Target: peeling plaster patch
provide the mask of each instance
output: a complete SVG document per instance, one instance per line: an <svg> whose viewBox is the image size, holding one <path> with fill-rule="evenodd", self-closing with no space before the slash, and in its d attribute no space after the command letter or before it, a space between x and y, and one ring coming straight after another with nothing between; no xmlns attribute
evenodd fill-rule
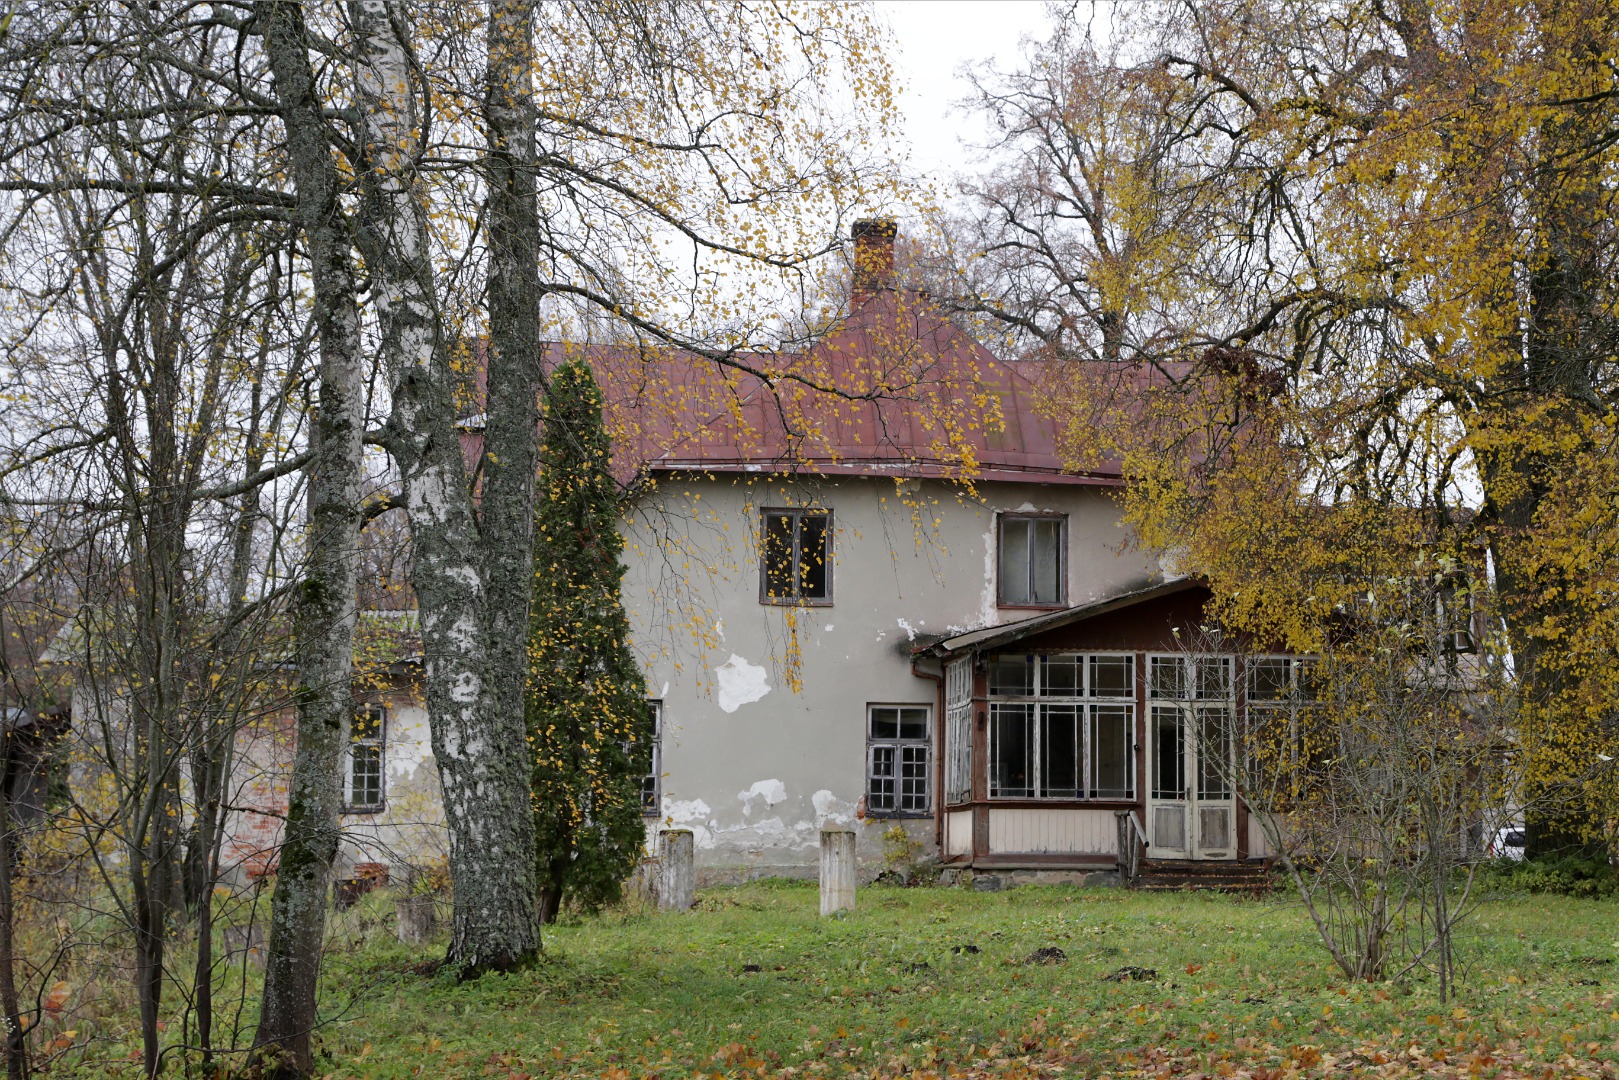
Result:
<svg viewBox="0 0 1619 1080"><path fill-rule="evenodd" d="M767 808L784 801L787 796L785 785L779 779L769 779L755 782L750 789L738 793L738 799L743 803L743 814L745 818L752 813L754 799L763 799Z"/></svg>
<svg viewBox="0 0 1619 1080"><path fill-rule="evenodd" d="M822 789L813 793L811 801L816 813L816 824L818 828L829 823L836 824L848 824L854 821L854 804L838 799L830 790Z"/></svg>
<svg viewBox="0 0 1619 1080"><path fill-rule="evenodd" d="M675 825L688 825L693 822L706 818L712 813L711 808L702 800L676 801L665 796L662 800L661 808L664 819Z"/></svg>
<svg viewBox="0 0 1619 1080"><path fill-rule="evenodd" d="M824 632L831 633L834 629L834 624L826 624L824 627Z"/></svg>
<svg viewBox="0 0 1619 1080"><path fill-rule="evenodd" d="M414 779L417 770L431 755L430 735L425 710L405 708L398 711L386 744L386 769L391 778Z"/></svg>
<svg viewBox="0 0 1619 1080"><path fill-rule="evenodd" d="M659 695L660 699L668 697L670 685L666 680L662 685Z"/></svg>
<svg viewBox="0 0 1619 1080"><path fill-rule="evenodd" d="M914 642L916 637L917 630L905 618L896 618L897 626L906 633L908 641ZM919 620L918 625L925 625L924 621Z"/></svg>
<svg viewBox="0 0 1619 1080"><path fill-rule="evenodd" d="M714 633L719 642L723 643L725 641L724 626L723 620L716 620L714 627Z"/></svg>
<svg viewBox="0 0 1619 1080"><path fill-rule="evenodd" d="M733 713L742 705L758 701L770 692L766 671L762 666L753 665L734 652L726 663L714 669L715 678L718 685L718 704L725 713Z"/></svg>

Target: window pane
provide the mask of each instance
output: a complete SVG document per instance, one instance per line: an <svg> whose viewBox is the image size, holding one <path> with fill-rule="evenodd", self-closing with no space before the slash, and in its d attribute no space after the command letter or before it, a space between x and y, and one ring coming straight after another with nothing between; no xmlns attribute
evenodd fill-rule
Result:
<svg viewBox="0 0 1619 1080"><path fill-rule="evenodd" d="M642 772L641 803L643 815L656 815L660 810L658 785L660 768L658 750L660 727L661 702L648 701L640 735L631 745L638 770Z"/></svg>
<svg viewBox="0 0 1619 1080"><path fill-rule="evenodd" d="M1039 796L1053 798L1080 798L1080 705L1048 704L1041 707L1041 741L1040 746L1041 774Z"/></svg>
<svg viewBox="0 0 1619 1080"><path fill-rule="evenodd" d="M1130 779L1133 740L1131 730L1132 709L1128 706L1118 705L1092 705L1090 794L1092 798L1121 799L1133 797Z"/></svg>
<svg viewBox="0 0 1619 1080"><path fill-rule="evenodd" d="M1182 665L1179 657L1151 657L1150 662L1150 670L1149 692L1152 697L1162 699L1178 699L1182 692Z"/></svg>
<svg viewBox="0 0 1619 1080"><path fill-rule="evenodd" d="M1294 659L1293 664L1295 679L1295 692L1299 700L1312 701L1318 697L1319 687L1317 676L1317 662L1312 659Z"/></svg>
<svg viewBox="0 0 1619 1080"><path fill-rule="evenodd" d="M899 765L900 775L899 810L906 812L925 812L928 808L928 747L912 745L899 748Z"/></svg>
<svg viewBox="0 0 1619 1080"><path fill-rule="evenodd" d="M374 744L355 745L351 751L351 805L366 807L380 805L382 797L382 748Z"/></svg>
<svg viewBox="0 0 1619 1080"><path fill-rule="evenodd" d="M1180 708L1155 706L1152 710L1152 725L1153 745L1151 786L1153 798L1170 799L1183 799L1186 793L1185 762Z"/></svg>
<svg viewBox="0 0 1619 1080"><path fill-rule="evenodd" d="M1284 659L1271 659L1263 658L1254 660L1249 665L1247 693L1250 701L1279 700L1289 695L1288 661Z"/></svg>
<svg viewBox="0 0 1619 1080"><path fill-rule="evenodd" d="M1041 695L1056 697L1078 697L1082 691L1081 677L1083 657L1074 655L1041 656Z"/></svg>
<svg viewBox="0 0 1619 1080"><path fill-rule="evenodd" d="M1194 659L1197 680L1196 691L1198 699L1211 700L1222 700L1231 697L1230 662L1229 657L1198 657Z"/></svg>
<svg viewBox="0 0 1619 1080"><path fill-rule="evenodd" d="M830 568L827 549L827 529L828 519L825 514L806 514L799 518L799 566L798 570L799 596L806 599L826 599L829 594Z"/></svg>
<svg viewBox="0 0 1619 1080"><path fill-rule="evenodd" d="M991 706L989 761L990 794L994 796L1027 797L1033 795L1032 723L1034 706L1028 704L998 703Z"/></svg>
<svg viewBox="0 0 1619 1080"><path fill-rule="evenodd" d="M762 542L762 553L765 595L771 599L785 599L793 596L793 517L786 514L765 514Z"/></svg>
<svg viewBox="0 0 1619 1080"><path fill-rule="evenodd" d="M989 662L989 691L991 695L1010 696L1025 696L1033 694L1033 656L1000 655L991 658Z"/></svg>
<svg viewBox="0 0 1619 1080"><path fill-rule="evenodd" d="M1133 698L1135 693L1133 678L1133 656L1096 656L1090 658L1090 695L1095 696Z"/></svg>
<svg viewBox="0 0 1619 1080"><path fill-rule="evenodd" d="M376 706L365 706L358 709L354 714L351 725L351 739L356 742L377 740L382 737L384 710Z"/></svg>
<svg viewBox="0 0 1619 1080"><path fill-rule="evenodd" d="M1198 797L1204 799L1222 799L1232 797L1228 771L1231 760L1231 731L1230 714L1224 707L1199 708L1198 755L1199 768Z"/></svg>
<svg viewBox="0 0 1619 1080"><path fill-rule="evenodd" d="M1032 522L1034 538L1032 602L1046 604L1060 603L1062 595L1060 576L1062 522L1058 519L1037 519Z"/></svg>
<svg viewBox="0 0 1619 1080"><path fill-rule="evenodd" d="M911 740L925 740L929 737L928 726L928 710L924 708L912 707L894 710L897 714L897 738Z"/></svg>
<svg viewBox="0 0 1619 1080"><path fill-rule="evenodd" d="M1030 545L1030 522L1026 519L1014 519L1002 518L1001 523L999 576L1002 604L1027 604L1031 602Z"/></svg>
<svg viewBox="0 0 1619 1080"><path fill-rule="evenodd" d="M898 737L899 729L898 709L889 707L873 707L870 712L871 720L871 739L893 739Z"/></svg>
<svg viewBox="0 0 1619 1080"><path fill-rule="evenodd" d="M880 812L895 810L895 762L896 748L892 746L872 746L871 751L871 772L868 789L868 809Z"/></svg>

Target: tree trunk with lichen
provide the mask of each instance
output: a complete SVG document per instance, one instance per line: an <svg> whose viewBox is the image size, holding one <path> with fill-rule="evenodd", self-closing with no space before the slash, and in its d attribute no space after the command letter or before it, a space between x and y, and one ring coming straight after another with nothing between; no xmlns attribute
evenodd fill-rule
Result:
<svg viewBox="0 0 1619 1080"><path fill-rule="evenodd" d="M339 837L341 798L339 767L351 717L352 640L355 622L364 395L356 283L339 198L341 187L309 58L309 36L300 4L271 0L258 7L287 139L288 160L297 195L297 216L309 246L316 326L320 348L319 399L311 435L313 455L308 479L308 559L295 601L297 742L271 917L257 1053L267 1073L306 1076L314 1070L311 1037L316 1021L316 989L326 917L326 897Z"/></svg>

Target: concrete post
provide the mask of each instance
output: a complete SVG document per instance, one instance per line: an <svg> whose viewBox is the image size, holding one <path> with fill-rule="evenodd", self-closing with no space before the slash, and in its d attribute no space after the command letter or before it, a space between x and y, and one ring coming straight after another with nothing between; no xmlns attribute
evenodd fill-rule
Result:
<svg viewBox="0 0 1619 1080"><path fill-rule="evenodd" d="M820 915L826 916L839 911L854 909L857 877L856 850L856 836L851 828L824 828L821 833L820 864Z"/></svg>
<svg viewBox="0 0 1619 1080"><path fill-rule="evenodd" d="M437 914L434 896L428 894L406 895L396 897L397 933L399 941L408 944L423 944L431 941L437 931Z"/></svg>
<svg viewBox="0 0 1619 1080"><path fill-rule="evenodd" d="M685 829L660 830L660 862L657 889L658 908L665 911L687 911L692 907L694 900L694 833Z"/></svg>

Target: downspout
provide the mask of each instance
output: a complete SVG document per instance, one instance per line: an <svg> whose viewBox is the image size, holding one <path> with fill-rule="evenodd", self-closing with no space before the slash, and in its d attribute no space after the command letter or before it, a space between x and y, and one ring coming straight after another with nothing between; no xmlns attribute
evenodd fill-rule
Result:
<svg viewBox="0 0 1619 1080"><path fill-rule="evenodd" d="M919 661L913 656L911 663L911 672L915 677L930 680L935 683L935 747L943 749L945 714L943 662L939 660L940 670L937 675L918 670ZM933 789L936 795L934 807L935 827L935 842L942 862L944 854L943 847L944 753L935 753L935 785Z"/></svg>

